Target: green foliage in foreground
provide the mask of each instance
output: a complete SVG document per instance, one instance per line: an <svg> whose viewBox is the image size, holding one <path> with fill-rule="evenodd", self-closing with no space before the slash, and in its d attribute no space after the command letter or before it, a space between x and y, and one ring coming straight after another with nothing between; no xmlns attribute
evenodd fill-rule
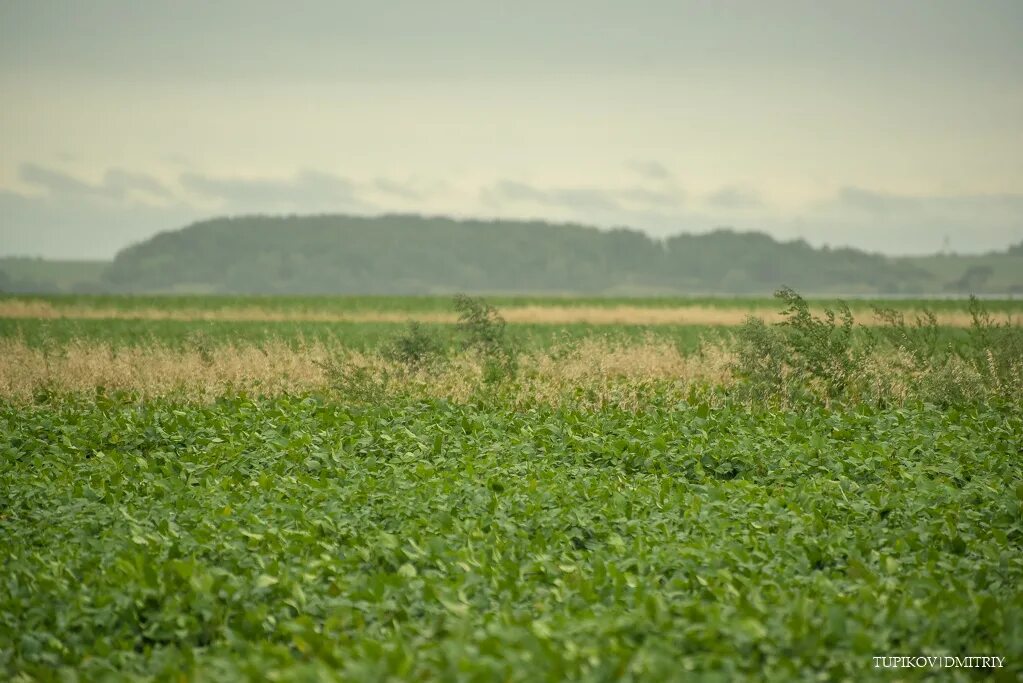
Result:
<svg viewBox="0 0 1023 683"><path fill-rule="evenodd" d="M1006 658L1005 679L1023 674L1023 409L1012 403L943 410L927 405L884 411L864 405L832 412L820 406L761 413L733 405L651 403L642 413L535 408L519 413L486 401L463 406L400 400L360 409L314 397L228 398L209 406L164 402L138 403L101 396L88 400L0 407L0 675L56 679L75 670L81 678L195 675L208 679L507 680L736 678L890 680L890 673L872 669L873 656L901 654L996 655Z"/></svg>

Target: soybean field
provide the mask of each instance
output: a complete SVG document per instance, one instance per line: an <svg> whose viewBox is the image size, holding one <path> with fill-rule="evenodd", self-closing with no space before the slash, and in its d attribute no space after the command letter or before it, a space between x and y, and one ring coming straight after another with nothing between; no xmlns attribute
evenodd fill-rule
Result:
<svg viewBox="0 0 1023 683"><path fill-rule="evenodd" d="M593 680L892 680L893 672L875 667L875 656L995 656L982 668L899 670L899 677L1016 680L1023 672L1023 349L1018 301L812 301L783 289L774 300L604 300L480 298L4 297L0 312L0 676L14 680Z"/></svg>

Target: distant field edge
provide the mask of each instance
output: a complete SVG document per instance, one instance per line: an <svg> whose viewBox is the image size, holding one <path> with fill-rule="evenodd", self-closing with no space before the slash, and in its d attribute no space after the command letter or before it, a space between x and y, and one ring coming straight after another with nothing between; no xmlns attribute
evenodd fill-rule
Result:
<svg viewBox="0 0 1023 683"><path fill-rule="evenodd" d="M289 305L283 301L244 298L212 299L174 300L165 306L156 298L115 301L113 297L84 298L78 297L60 298L0 297L0 319L88 319L212 321L235 322L403 322L411 319L433 323L454 323L459 318L444 300L407 301L404 307L397 298L382 299L380 307L372 307L372 301L362 296L347 307L342 299L326 299L321 302L309 299L296 300ZM664 301L659 304L648 299L642 305L616 302L527 300L497 302L503 317L510 323L544 324L645 325L696 325L723 326L740 325L751 315L769 322L777 322L783 319L778 302L770 299L709 302ZM909 307L904 300L898 308L910 322L926 308L934 312L938 324L951 327L968 327L974 319L964 305L929 307L923 302ZM984 303L997 319L1019 325L1023 316L1023 302L996 301ZM861 305L852 307L857 323L870 325L878 320L869 306ZM829 304L822 302L815 305L818 311ZM883 307L887 302L873 302Z"/></svg>

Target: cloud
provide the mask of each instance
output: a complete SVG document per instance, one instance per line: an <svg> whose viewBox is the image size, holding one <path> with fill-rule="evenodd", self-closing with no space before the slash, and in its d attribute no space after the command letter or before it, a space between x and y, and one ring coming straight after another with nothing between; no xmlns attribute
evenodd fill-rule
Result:
<svg viewBox="0 0 1023 683"><path fill-rule="evenodd" d="M4 255L38 255L50 258L77 259L109 259L120 249L165 230L177 229L203 217L204 213L178 203L160 205L134 202L99 201L89 194L65 194L25 195L0 189L0 249Z"/></svg>
<svg viewBox="0 0 1023 683"><path fill-rule="evenodd" d="M1023 239L1023 194L977 195L905 195L852 186L843 187L829 197L791 211L763 202L755 189L727 185L687 205L684 192L672 181L619 186L546 186L508 179L481 187L459 187L417 178L402 180L379 178L359 182L313 170L276 178L252 178L186 173L170 188L149 174L113 167L96 182L43 165L24 163L18 170L19 179L38 191L24 194L0 190L0 249L5 253L39 254L51 257L109 257L120 248L159 231L181 227L196 219L231 213L372 213L402 204L402 210L430 208L431 213L519 218L525 216L610 227L630 227L656 236L704 232L721 225L766 232L779 239L803 238L815 245L845 246L891 254L933 253L943 248L947 235L951 250L969 254L1002 249Z"/></svg>
<svg viewBox="0 0 1023 683"><path fill-rule="evenodd" d="M492 187L483 189L481 193L486 201L490 203L515 202L533 202L543 204L549 204L551 200L548 193L528 184L510 180L501 180Z"/></svg>
<svg viewBox="0 0 1023 683"><path fill-rule="evenodd" d="M852 186L841 188L830 204L875 215L921 214L968 215L972 212L981 211L986 213L997 212L1023 220L1023 194L959 195L903 195L874 191Z"/></svg>
<svg viewBox="0 0 1023 683"><path fill-rule="evenodd" d="M618 212L639 209L673 209L681 206L684 200L684 194L679 188L651 189L640 187L618 188L570 187L543 188L513 180L502 180L481 192L481 197L485 203L494 206L509 204L532 204L545 207L569 209L576 211Z"/></svg>
<svg viewBox="0 0 1023 683"><path fill-rule="evenodd" d="M409 200L418 200L423 199L423 194L412 182L406 183L384 178L379 178L374 181L374 186L378 191L404 199Z"/></svg>
<svg viewBox="0 0 1023 683"><path fill-rule="evenodd" d="M165 185L152 176L144 173L129 171L115 168L109 170L105 173L103 187L110 192L123 196L131 192L136 192L162 199L173 199L174 195Z"/></svg>
<svg viewBox="0 0 1023 683"><path fill-rule="evenodd" d="M581 210L614 210L620 208L612 193L595 188L584 187L544 189L518 181L502 180L489 188L485 188L482 193L484 201L491 204L520 203L531 203L549 207L560 207Z"/></svg>
<svg viewBox="0 0 1023 683"><path fill-rule="evenodd" d="M758 193L753 189L737 186L725 186L710 194L706 198L707 203L714 207L722 209L750 209L762 207L763 203Z"/></svg>
<svg viewBox="0 0 1023 683"><path fill-rule="evenodd" d="M769 206L755 189L736 185L724 186L706 196L694 208L685 205L683 192L670 184L652 188L548 188L505 179L483 190L482 202L507 216L529 213L549 218L565 219L607 227L619 225L644 230L653 235L668 235L683 232L704 232L718 225L733 225L736 229L765 231L780 239L803 238L815 245L846 246L894 255L935 253L943 248L947 235L951 249L965 254L1000 250L1023 239L1023 195L903 195L850 187L842 188L831 197L788 212Z"/></svg>
<svg viewBox="0 0 1023 683"><path fill-rule="evenodd" d="M544 187L509 179L505 179L481 189L478 194L480 208L494 216L510 218L534 218L542 220L574 222L604 228L627 228L644 231L656 238L682 232L702 232L716 224L704 221L685 209L685 193L673 184L665 184L658 187Z"/></svg>
<svg viewBox="0 0 1023 683"><path fill-rule="evenodd" d="M794 221L804 226L801 230L813 243L848 244L860 248L892 254L909 253L934 253L944 248L946 236L951 250L966 253L1005 249L1006 245L1023 240L1023 194L969 195L907 195L883 192L850 186L841 189L830 199L811 205Z"/></svg>
<svg viewBox="0 0 1023 683"><path fill-rule="evenodd" d="M631 188L617 191L616 195L624 202L634 206L664 209L671 209L681 207L685 200L685 193L679 188L674 187L664 190L651 190L644 188Z"/></svg>
<svg viewBox="0 0 1023 683"><path fill-rule="evenodd" d="M168 200L173 198L171 191L154 177L147 174L114 168L107 171L101 183L91 183L59 170L32 163L24 163L19 167L18 176L21 181L41 189L54 196L77 197L88 197L113 200L123 200L132 195L143 195L147 197Z"/></svg>
<svg viewBox="0 0 1023 683"><path fill-rule="evenodd" d="M187 191L218 202L228 209L246 212L275 211L281 210L308 212L363 209L370 206L358 196L355 184L346 179L318 171L306 170L289 179L245 178L237 177L221 178L186 172L180 176L180 183Z"/></svg>
<svg viewBox="0 0 1023 683"><path fill-rule="evenodd" d="M649 160L647 161L634 161L628 164L629 168L641 176L649 180L660 181L665 181L673 179L673 174L663 165L656 161Z"/></svg>
<svg viewBox="0 0 1023 683"><path fill-rule="evenodd" d="M224 213L285 213L356 212L369 206L359 198L356 186L347 180L323 172L306 171L284 179L227 178L191 173L180 176L180 188L171 189L149 174L116 168L106 171L100 182L89 182L66 172L27 162L18 169L20 181L44 191L40 194L21 194L0 189L0 232L3 254L37 254L52 258L110 258L120 249L161 231L180 228L196 220ZM190 202L177 198L182 189Z"/></svg>
<svg viewBox="0 0 1023 683"><path fill-rule="evenodd" d="M28 184L45 190L54 195L84 195L103 196L107 194L102 187L89 184L63 172L31 163L24 163L19 168L18 176L20 180Z"/></svg>

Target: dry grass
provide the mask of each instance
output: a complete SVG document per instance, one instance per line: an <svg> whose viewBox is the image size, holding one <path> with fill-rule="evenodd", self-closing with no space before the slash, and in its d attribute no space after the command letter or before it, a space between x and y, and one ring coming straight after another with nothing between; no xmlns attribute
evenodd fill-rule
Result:
<svg viewBox="0 0 1023 683"><path fill-rule="evenodd" d="M365 311L342 313L304 309L278 309L255 306L232 306L215 309L174 309L154 308L124 309L76 304L56 306L50 301L9 299L0 301L0 318L77 319L133 319L152 320L285 322L292 321L327 322L403 322L411 318L430 323L452 323L457 321L457 314L452 312ZM694 306L662 307L624 306L532 306L504 307L500 314L510 323L566 324L583 323L602 325L626 324L651 325L678 324L736 326L752 315L768 322L779 322L784 318L780 313L758 309ZM947 311L936 314L938 325L968 327L973 319L966 311ZM872 313L858 312L857 322L869 325L878 323ZM913 319L914 311L905 311L906 319ZM1005 320L1019 324L1019 320L1006 315Z"/></svg>
<svg viewBox="0 0 1023 683"><path fill-rule="evenodd" d="M210 400L230 390L245 390L271 394L308 389L323 385L323 370L318 364L326 358L326 349L312 344L298 353L284 344L270 343L264 346L232 346L222 348L211 354L196 350L178 350L160 346L120 348L115 349L106 344L74 341L55 352L34 348L17 339L0 340L0 396L15 401L24 401L45 390L61 393L93 393L97 387L138 392L143 398L175 394L202 400Z"/></svg>
<svg viewBox="0 0 1023 683"><path fill-rule="evenodd" d="M518 356L514 380L488 386L485 359L470 353L455 356L427 367L409 368L375 353L361 353L309 342L297 348L281 343L181 350L157 345L116 349L104 343L75 341L55 351L30 346L20 339L0 339L0 401L28 403L41 393L89 396L101 387L108 391L128 391L144 399L168 397L205 403L235 392L272 396L284 393L325 392L343 401L380 402L402 394L463 402L496 391L507 406L521 407L533 404L561 405L567 402L586 409L613 406L629 409L641 408L657 395L683 400L691 390L736 385L737 354L726 344L704 345L697 353L683 354L669 342L651 337L632 343L588 339ZM999 375L952 355L939 363L922 363L906 351L890 351L869 356L852 382L860 399L897 405L913 399L950 403L969 402L992 396L1017 396L1023 393L1023 365L1014 364L1010 372Z"/></svg>
<svg viewBox="0 0 1023 683"><path fill-rule="evenodd" d="M931 401L966 402L978 400L992 394L1002 394L1001 387L991 385L975 367L963 359L955 356L948 357L940 364L922 364L910 353L902 349L884 354L874 354L866 359L859 378L864 387L867 398L874 401L902 404L914 397Z"/></svg>
<svg viewBox="0 0 1023 683"><path fill-rule="evenodd" d="M155 346L117 349L102 343L75 341L55 352L31 347L19 339L0 340L0 398L15 402L27 402L44 390L58 394L93 394L97 387L134 392L143 398L170 396L206 402L229 392L242 391L266 395L305 391L333 391L345 398L366 398L366 394L412 393L455 400L468 400L484 386L484 361L470 354L460 355L429 368L410 370L379 355L336 350L315 342L296 348L275 342L260 346L225 346L209 352ZM650 338L638 344L621 344L592 340L519 356L517 378L506 387L514 403L557 402L568 396L581 396L595 404L635 405L654 384L683 390L694 383L709 384L728 382L730 355L714 348L700 354L684 355L673 345Z"/></svg>

